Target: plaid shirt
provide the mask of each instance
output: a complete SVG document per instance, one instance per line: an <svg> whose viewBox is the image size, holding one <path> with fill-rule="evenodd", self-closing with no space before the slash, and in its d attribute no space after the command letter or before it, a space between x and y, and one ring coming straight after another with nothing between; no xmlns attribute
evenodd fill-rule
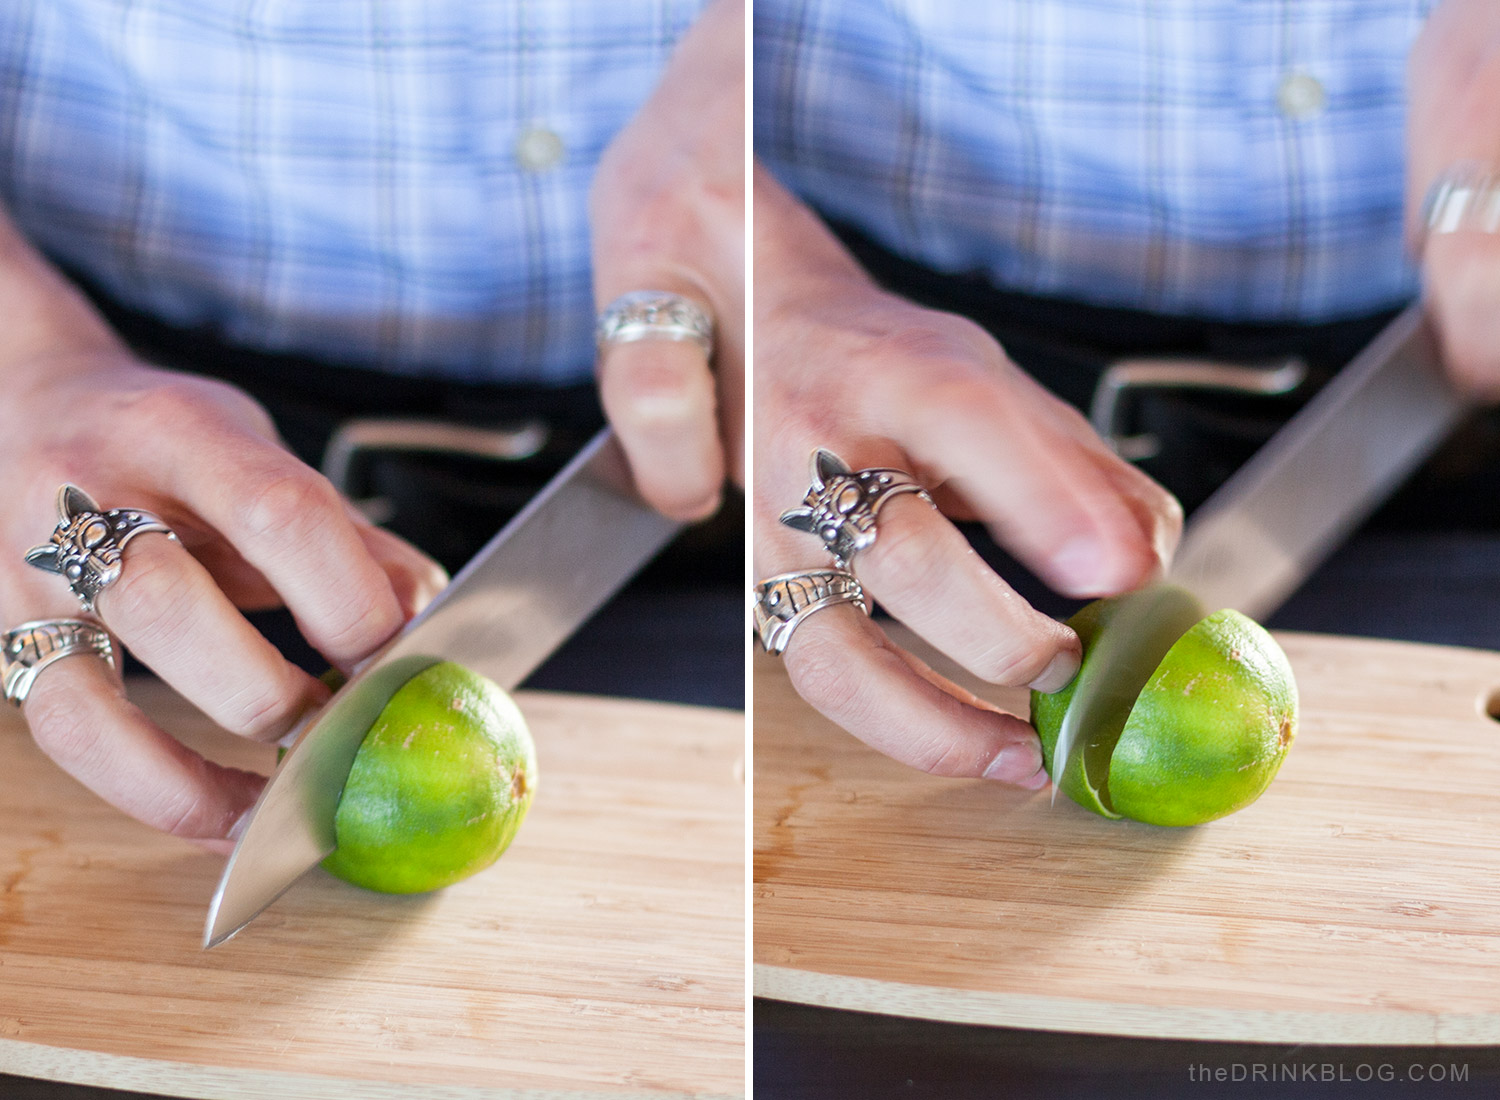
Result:
<svg viewBox="0 0 1500 1100"><path fill-rule="evenodd" d="M755 124L758 151L782 180L830 217L851 222L893 249L941 271L981 272L1005 288L1170 313L1238 320L1322 320L1376 310L1413 296L1417 283L1402 243L1406 57L1432 0L756 0Z"/></svg>
<svg viewBox="0 0 1500 1100"><path fill-rule="evenodd" d="M587 191L599 153L651 92L675 41L695 17L702 0L4 0L0 4L0 199L33 242L122 301L175 324L213 326L229 341L403 372L564 383L590 375L593 358Z"/></svg>

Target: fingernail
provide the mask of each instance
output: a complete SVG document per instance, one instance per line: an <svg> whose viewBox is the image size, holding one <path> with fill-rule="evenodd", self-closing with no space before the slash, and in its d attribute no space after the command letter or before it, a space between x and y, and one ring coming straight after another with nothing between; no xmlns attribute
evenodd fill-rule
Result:
<svg viewBox="0 0 1500 1100"><path fill-rule="evenodd" d="M253 810L253 806L243 812L231 827L225 837L232 841L238 841L241 836L247 827Z"/></svg>
<svg viewBox="0 0 1500 1100"><path fill-rule="evenodd" d="M984 778L1007 783L1029 789L1038 789L1048 781L1043 766L1043 761L1039 742L1035 738L1009 744L994 758L984 772Z"/></svg>
<svg viewBox="0 0 1500 1100"><path fill-rule="evenodd" d="M1033 690L1046 694L1050 694L1061 690L1071 683L1079 670L1081 661L1080 655L1070 650L1063 650L1052 659L1042 673L1028 685Z"/></svg>
<svg viewBox="0 0 1500 1100"><path fill-rule="evenodd" d="M1056 581L1067 595L1083 596L1103 591L1109 587L1106 573L1108 562L1104 547L1096 538L1089 536L1077 536L1064 544L1051 558L1051 566Z"/></svg>
<svg viewBox="0 0 1500 1100"><path fill-rule="evenodd" d="M709 495L693 506L674 509L672 517L682 522L692 523L708 519L717 513L722 503L722 492L717 488Z"/></svg>
<svg viewBox="0 0 1500 1100"><path fill-rule="evenodd" d="M289 749L294 746L315 718L321 713L322 702L308 708L289 731L276 740L275 744L282 749Z"/></svg>

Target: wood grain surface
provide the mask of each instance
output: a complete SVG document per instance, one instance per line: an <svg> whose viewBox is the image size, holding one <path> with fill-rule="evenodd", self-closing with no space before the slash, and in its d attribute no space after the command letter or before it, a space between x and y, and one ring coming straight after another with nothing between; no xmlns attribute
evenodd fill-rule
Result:
<svg viewBox="0 0 1500 1100"><path fill-rule="evenodd" d="M1063 1031L1172 1038L1305 1043L1476 1044L1500 1043L1500 725L1485 712L1500 685L1500 654L1393 642L1283 633L1301 693L1301 729L1277 780L1257 803L1230 818L1185 830L1100 819L1068 801L976 781L942 780L895 765L822 719L796 698L777 662L758 653L754 676L754 983L757 996L930 1019ZM1027 698L956 675L966 686L1023 715Z"/></svg>
<svg viewBox="0 0 1500 1100"><path fill-rule="evenodd" d="M434 895L400 898L367 893L315 870L232 941L208 953L200 950L203 922L224 859L138 825L93 797L40 754L9 707L0 718L0 1072L191 1097L479 1100L483 1098L741 1096L744 1077L744 933L743 716L735 711L525 692L517 697L539 744L538 797L514 844L495 867ZM143 681L131 694L167 728L226 762L268 771L275 751L224 736L158 684Z"/></svg>

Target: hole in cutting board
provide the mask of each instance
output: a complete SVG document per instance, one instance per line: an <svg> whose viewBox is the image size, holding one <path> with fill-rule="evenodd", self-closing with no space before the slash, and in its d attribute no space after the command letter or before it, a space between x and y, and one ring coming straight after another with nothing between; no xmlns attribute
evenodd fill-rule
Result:
<svg viewBox="0 0 1500 1100"><path fill-rule="evenodd" d="M1486 716L1495 721L1500 722L1500 688L1493 688L1482 700L1482 711Z"/></svg>

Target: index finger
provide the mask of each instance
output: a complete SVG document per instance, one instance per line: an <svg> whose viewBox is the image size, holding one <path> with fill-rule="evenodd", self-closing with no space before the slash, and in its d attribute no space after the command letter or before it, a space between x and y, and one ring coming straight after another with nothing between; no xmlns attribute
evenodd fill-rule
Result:
<svg viewBox="0 0 1500 1100"><path fill-rule="evenodd" d="M191 454L175 454L169 445L163 468L170 470L170 491L227 539L282 597L309 642L338 667L347 669L375 650L401 627L405 615L388 573L374 557L347 510L347 504L327 479L274 444L246 433L234 433L214 448L194 447Z"/></svg>
<svg viewBox="0 0 1500 1100"><path fill-rule="evenodd" d="M1148 532L1118 486L1100 470L1091 453L1056 424L1046 403L1053 400L1018 369L1005 364L1010 386L978 374L959 374L920 393L900 392L890 404L902 418L900 439L908 452L925 470L933 471L973 504L999 541L1060 590L1074 596L1098 596L1126 590L1150 576L1160 566L1155 531ZM903 378L899 388L915 384Z"/></svg>

